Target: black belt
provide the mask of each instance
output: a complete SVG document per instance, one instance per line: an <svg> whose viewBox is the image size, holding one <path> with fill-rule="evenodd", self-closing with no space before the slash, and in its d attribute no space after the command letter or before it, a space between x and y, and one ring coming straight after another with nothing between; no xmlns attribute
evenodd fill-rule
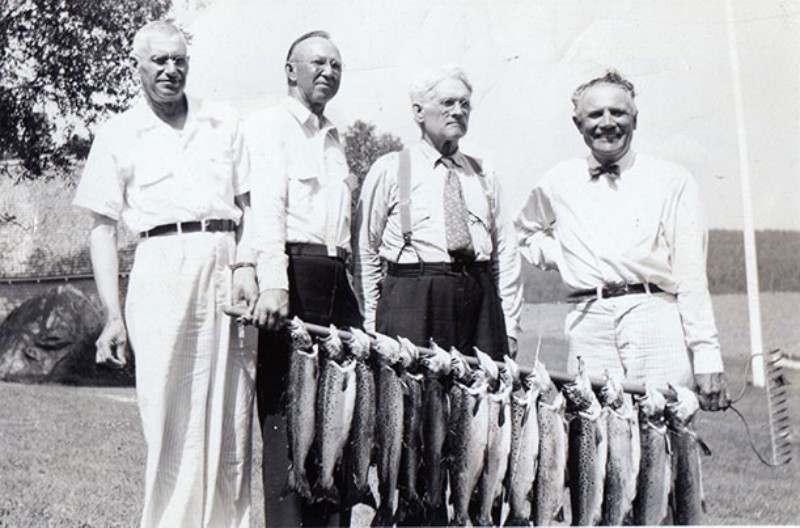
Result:
<svg viewBox="0 0 800 528"><path fill-rule="evenodd" d="M287 243L285 251L287 255L298 256L304 256L327 257L335 258L345 262L348 260L349 253L346 249L339 247L335 247L335 255L330 254L327 246L322 244L300 243Z"/></svg>
<svg viewBox="0 0 800 528"><path fill-rule="evenodd" d="M233 220L209 219L201 221L180 222L172 224L166 224L157 226L149 230L139 233L138 237L146 238L168 234L179 233L234 231L236 230L236 224Z"/></svg>
<svg viewBox="0 0 800 528"><path fill-rule="evenodd" d="M609 298L632 294L653 293L665 292L660 287L652 283L643 284L642 282L637 284L633 284L613 285L592 289L575 291L569 295L569 300L581 300Z"/></svg>
<svg viewBox="0 0 800 528"><path fill-rule="evenodd" d="M391 262L387 262L387 271L389 275L396 276L409 276L440 275L452 273L479 271L489 271L493 268L491 261L459 261L455 262L437 262L433 263L423 262L404 264L399 264Z"/></svg>

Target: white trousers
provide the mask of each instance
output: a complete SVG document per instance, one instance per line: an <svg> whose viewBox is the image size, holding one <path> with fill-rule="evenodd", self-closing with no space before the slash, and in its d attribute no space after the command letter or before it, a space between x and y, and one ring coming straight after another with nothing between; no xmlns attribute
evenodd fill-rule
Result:
<svg viewBox="0 0 800 528"><path fill-rule="evenodd" d="M567 316L565 327L569 348L567 369L571 373L577 373L577 357L583 358L589 376L603 379L605 373L638 384L647 383L663 389L669 383L690 387L694 386L691 362L675 297L666 293L635 294L578 303Z"/></svg>
<svg viewBox="0 0 800 528"><path fill-rule="evenodd" d="M126 301L126 317L130 343L135 353L137 396L147 448L144 507L141 527L250 527L251 438L255 364L255 351L230 347L233 320L222 313L222 307L231 301L231 274L228 265L234 260L235 244L232 233L194 233L155 237L141 241L137 248Z"/></svg>

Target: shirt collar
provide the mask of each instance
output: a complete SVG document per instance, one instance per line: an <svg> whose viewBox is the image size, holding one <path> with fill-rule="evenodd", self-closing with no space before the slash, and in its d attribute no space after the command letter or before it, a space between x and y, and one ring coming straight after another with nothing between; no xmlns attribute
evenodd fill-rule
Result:
<svg viewBox="0 0 800 528"><path fill-rule="evenodd" d="M620 175L632 167L635 161L636 155L632 147L622 158L615 163L619 168ZM594 169L602 165L593 155L589 154L587 157L588 170Z"/></svg>
<svg viewBox="0 0 800 528"><path fill-rule="evenodd" d="M135 131L140 134L144 133L157 127L166 125L152 110L144 96L140 96L131 108L131 115L133 118ZM208 119L214 117L206 112L207 106L202 104L200 100L186 94L185 95L187 102L187 115L184 129L193 121Z"/></svg>
<svg viewBox="0 0 800 528"><path fill-rule="evenodd" d="M443 156L440 152L427 141L425 139L421 139L419 143L419 149L426 161L434 168L436 167L437 163ZM463 154L458 150L449 156L460 169L468 166Z"/></svg>
<svg viewBox="0 0 800 528"><path fill-rule="evenodd" d="M291 96L287 96L284 100L284 106L289 113L302 125L315 131L329 129L338 136L338 128L324 115L318 120L316 115L311 112L303 103Z"/></svg>

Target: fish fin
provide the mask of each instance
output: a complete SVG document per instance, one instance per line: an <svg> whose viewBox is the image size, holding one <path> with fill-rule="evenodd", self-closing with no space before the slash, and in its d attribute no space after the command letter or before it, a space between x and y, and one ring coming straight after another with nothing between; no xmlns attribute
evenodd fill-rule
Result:
<svg viewBox="0 0 800 528"><path fill-rule="evenodd" d="M696 436L696 440L704 456L711 456L712 452L710 448L705 441L704 441L698 436Z"/></svg>
<svg viewBox="0 0 800 528"><path fill-rule="evenodd" d="M328 502L337 506L341 504L340 496L336 486L324 487L317 481L312 494L313 502Z"/></svg>
<svg viewBox="0 0 800 528"><path fill-rule="evenodd" d="M392 526L395 524L395 516L391 510L388 510L382 507L377 510L377 512L372 521L371 526L375 527L379 527Z"/></svg>
<svg viewBox="0 0 800 528"><path fill-rule="evenodd" d="M414 519L420 517L424 511L424 504L416 492L408 494L410 495L406 497L401 497L398 506L395 516L396 523L403 523L409 518Z"/></svg>
<svg viewBox="0 0 800 528"><path fill-rule="evenodd" d="M478 398L477 398L475 402L475 404L472 411L472 416L476 416L479 412L482 399Z"/></svg>
<svg viewBox="0 0 800 528"><path fill-rule="evenodd" d="M289 471L286 483L280 497L284 498L294 492L295 492L304 499L309 500L312 498L311 488L307 476L304 472L296 472L292 466Z"/></svg>
<svg viewBox="0 0 800 528"><path fill-rule="evenodd" d="M564 509L564 505L560 506L554 518L556 521L561 523L565 522L566 518Z"/></svg>

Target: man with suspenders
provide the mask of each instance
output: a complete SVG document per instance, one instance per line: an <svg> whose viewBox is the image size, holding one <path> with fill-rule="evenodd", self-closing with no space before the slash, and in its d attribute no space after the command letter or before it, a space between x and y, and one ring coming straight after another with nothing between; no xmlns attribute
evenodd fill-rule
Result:
<svg viewBox="0 0 800 528"><path fill-rule="evenodd" d="M444 67L421 76L411 87L412 111L422 133L421 141L402 152L388 154L377 160L366 177L359 201L355 279L357 292L363 300L366 328L391 336L404 336L417 345L427 345L431 339L446 349L452 346L470 355L475 346L497 359L508 353L515 354L522 299L520 260L513 226L503 210L498 181L486 164L459 151L458 142L467 133L472 87L464 73L459 67Z"/></svg>

